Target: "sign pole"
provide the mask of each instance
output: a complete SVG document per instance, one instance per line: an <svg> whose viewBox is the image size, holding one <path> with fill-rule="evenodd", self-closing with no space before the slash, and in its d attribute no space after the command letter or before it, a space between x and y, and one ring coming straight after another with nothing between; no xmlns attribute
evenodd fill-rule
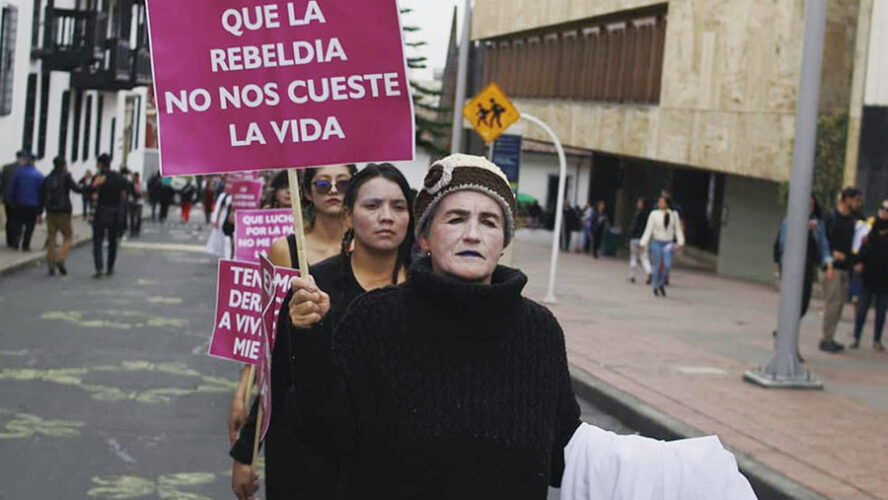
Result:
<svg viewBox="0 0 888 500"><path fill-rule="evenodd" d="M797 357L799 314L801 308L805 253L807 246L807 227L816 143L817 119L827 4L826 0L806 0L802 59L795 128L795 136L787 212L786 240L782 263L777 342L776 349L766 367L745 372L744 378L747 382L768 388L788 388L823 389L823 383L801 367Z"/></svg>
<svg viewBox="0 0 888 500"><path fill-rule="evenodd" d="M559 160L559 178L557 198L555 209L555 225L554 229L550 263L550 273L547 293L543 300L545 303L552 304L558 303L555 294L555 283L559 253L559 245L563 223L563 212L562 207L564 200L566 185L566 157L561 143L554 131L545 123L533 115L526 113L521 113L521 117L537 125L545 131L550 137L556 149Z"/></svg>
<svg viewBox="0 0 888 500"><path fill-rule="evenodd" d="M259 405L257 417L252 456L251 467L254 474L255 472L255 466L259 448L262 428L263 414L263 410L262 405Z"/></svg>
<svg viewBox="0 0 888 500"><path fill-rule="evenodd" d="M288 176L294 225L294 233L297 250L298 266L301 276L305 277L309 275L309 268L306 249L303 217L301 205L301 193L299 181L296 169L288 169Z"/></svg>
<svg viewBox="0 0 888 500"><path fill-rule="evenodd" d="M250 397L252 392L252 388L255 382L256 369L254 364L249 366L249 373L248 380L247 389L244 396L245 398L245 407L249 412L250 404Z"/></svg>

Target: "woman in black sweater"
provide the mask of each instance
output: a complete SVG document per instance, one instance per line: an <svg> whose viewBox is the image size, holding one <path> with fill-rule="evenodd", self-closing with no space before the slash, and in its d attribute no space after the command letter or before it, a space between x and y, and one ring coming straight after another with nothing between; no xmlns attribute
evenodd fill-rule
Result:
<svg viewBox="0 0 888 500"><path fill-rule="evenodd" d="M888 199L881 203L877 216L869 233L858 254L858 272L862 272L864 291L860 298L856 318L854 332L854 340L851 345L851 349L858 348L867 314L871 305L875 304L874 338L873 348L878 351L886 350L881 341L888 305Z"/></svg>
<svg viewBox="0 0 888 500"><path fill-rule="evenodd" d="M330 308L324 322L315 328L316 333L329 339L330 329L354 299L368 290L405 281L413 241L412 198L408 182L396 168L389 164L371 164L351 179L343 198L344 216L347 230L343 238L340 254L310 267L311 278L296 281L306 287L319 287L326 292L325 304ZM336 497L341 457L324 452L319 453L306 447L291 425L300 402L295 395L296 387L302 385L304 365L316 366L318 356L329 361L329 348L319 350L316 344L288 336L289 326L286 314L280 314L278 328L279 332L272 355L272 410L270 428L265 440L268 477L266 491L268 500L298 498L324 500ZM240 463L251 463L251 458L257 406L253 406L250 421L241 432L241 437L231 450L231 456ZM234 493L240 499L250 499L257 486L240 483ZM330 385L321 376L313 382L311 390L323 390ZM320 366L330 366L328 361Z"/></svg>
<svg viewBox="0 0 888 500"><path fill-rule="evenodd" d="M343 498L434 499L496 498L545 500L549 485L559 486L564 466L563 450L579 423L579 409L572 393L562 330L549 311L520 295L528 279L522 272L496 265L514 230L515 198L504 175L495 165L480 157L454 155L432 165L415 205L421 248L428 255L415 264L405 285L372 291L355 300L336 327L329 349L331 368L317 361L316 372L305 371L299 389L299 430L308 445L343 460L339 483ZM318 290L298 290L289 305L289 324L303 327L324 315L324 301L307 299L309 292L321 296ZM291 331L292 339L324 349L323 338L312 331Z"/></svg>

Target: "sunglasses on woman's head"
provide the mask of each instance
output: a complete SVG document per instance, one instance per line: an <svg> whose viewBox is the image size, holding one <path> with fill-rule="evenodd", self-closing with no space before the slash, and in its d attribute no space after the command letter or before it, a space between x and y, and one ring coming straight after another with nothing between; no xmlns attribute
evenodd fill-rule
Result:
<svg viewBox="0 0 888 500"><path fill-rule="evenodd" d="M318 194L326 195L330 193L335 183L327 180L319 180L311 182ZM344 193L347 188L349 181L345 180L339 180L335 182L336 191L340 193Z"/></svg>

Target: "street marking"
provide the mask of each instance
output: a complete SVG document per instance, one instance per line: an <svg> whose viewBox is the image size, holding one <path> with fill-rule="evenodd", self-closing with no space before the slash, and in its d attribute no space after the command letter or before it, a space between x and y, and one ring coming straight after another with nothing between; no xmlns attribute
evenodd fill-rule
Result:
<svg viewBox="0 0 888 500"><path fill-rule="evenodd" d="M199 394L230 394L237 386L236 382L220 377L205 375L181 364L163 363L153 363L146 361L125 361L118 365L107 365L91 367L50 369L16 368L0 369L0 381L42 381L64 386L77 387L91 395L92 399L102 401L134 401L147 404L169 404L174 397L184 397ZM126 373L130 372L154 372L199 379L198 385L187 388L176 387L156 388L139 391L108 385L85 383L83 379L89 374L100 373Z"/></svg>
<svg viewBox="0 0 888 500"><path fill-rule="evenodd" d="M79 311L48 311L41 314L41 319L51 321L63 321L71 323L83 328L108 328L113 329L128 330L137 325L96 319L90 320L83 320L83 312Z"/></svg>
<svg viewBox="0 0 888 500"><path fill-rule="evenodd" d="M55 438L67 438L78 437L80 434L80 429L85 425L82 421L66 420L47 420L35 415L21 413L17 413L10 421L5 424L6 432L0 432L0 440L27 439L36 435ZM4 410L0 413L10 413Z"/></svg>
<svg viewBox="0 0 888 500"><path fill-rule="evenodd" d="M91 497L110 499L134 499L156 494L158 498L165 500L213 500L212 497L186 491L182 489L211 484L216 481L216 474L207 472L194 472L163 475L154 480L136 476L94 476L91 481L98 486L91 489L86 493Z"/></svg>
<svg viewBox="0 0 888 500"><path fill-rule="evenodd" d="M151 296L147 298L147 302L154 304L182 304L184 299L177 297L152 296Z"/></svg>
<svg viewBox="0 0 888 500"><path fill-rule="evenodd" d="M155 280L153 280L140 278L138 279L137 280L137 285L142 286L155 285L159 284L159 282Z"/></svg>
<svg viewBox="0 0 888 500"><path fill-rule="evenodd" d="M128 464L135 464L136 460L127 452L123 448L121 444L114 438L110 438L106 440L106 441L109 446L114 454L124 462Z"/></svg>
<svg viewBox="0 0 888 500"><path fill-rule="evenodd" d="M728 375L727 371L718 367L696 366L674 366L675 370L681 373L692 375L708 375L721 376Z"/></svg>
<svg viewBox="0 0 888 500"><path fill-rule="evenodd" d="M172 251L180 251L200 253L205 253L206 247L203 245L191 245L171 243L132 242L125 242L120 246L124 249L149 250Z"/></svg>

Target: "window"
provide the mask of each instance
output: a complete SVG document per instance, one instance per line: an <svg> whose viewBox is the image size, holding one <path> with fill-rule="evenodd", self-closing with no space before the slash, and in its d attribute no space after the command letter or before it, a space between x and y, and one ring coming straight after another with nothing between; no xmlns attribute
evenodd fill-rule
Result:
<svg viewBox="0 0 888 500"><path fill-rule="evenodd" d="M498 82L508 94L516 97L553 98L624 103L655 104L659 102L666 23L666 6L662 5L605 16L483 42L485 82Z"/></svg>
<svg viewBox="0 0 888 500"><path fill-rule="evenodd" d="M11 115L13 102L14 70L14 61L16 40L17 22L17 8L14 6L6 6L2 8L2 15L0 15L0 116Z"/></svg>
<svg viewBox="0 0 888 500"><path fill-rule="evenodd" d="M28 75L25 115L24 120L22 148L29 151L33 151L34 128L37 86L37 74L33 73Z"/></svg>
<svg viewBox="0 0 888 500"><path fill-rule="evenodd" d="M70 90L65 90L62 95L60 118L59 141L58 156L62 157L66 156L67 148L68 122L69 122L70 94Z"/></svg>
<svg viewBox="0 0 888 500"><path fill-rule="evenodd" d="M116 118L112 118L111 123L109 142L109 147L107 153L113 156L115 149Z"/></svg>
<svg viewBox="0 0 888 500"><path fill-rule="evenodd" d="M42 0L33 0L32 32L31 46L33 50L39 49L39 34L41 26L41 12ZM33 54L31 58L35 58Z"/></svg>
<svg viewBox="0 0 888 500"><path fill-rule="evenodd" d="M96 129L95 150L95 155L98 156L101 154L101 143L102 131L104 104L104 97L99 93L97 103Z"/></svg>
<svg viewBox="0 0 888 500"><path fill-rule="evenodd" d="M83 102L83 91L78 89L75 93L74 111L73 122L72 145L72 150L71 161L76 162L79 156L81 121Z"/></svg>
<svg viewBox="0 0 888 500"><path fill-rule="evenodd" d="M82 152L82 160L85 161L89 159L90 134L92 126L92 118L93 98L91 94L86 97L84 128L84 134Z"/></svg>
<svg viewBox="0 0 888 500"><path fill-rule="evenodd" d="M39 118L38 147L37 156L41 159L45 157L48 112L50 89L50 72L41 74L40 97L40 114Z"/></svg>
<svg viewBox="0 0 888 500"><path fill-rule="evenodd" d="M133 100L132 129L131 127L132 133L130 150L134 151L138 148L140 143L139 138L141 102L141 95L136 95Z"/></svg>

